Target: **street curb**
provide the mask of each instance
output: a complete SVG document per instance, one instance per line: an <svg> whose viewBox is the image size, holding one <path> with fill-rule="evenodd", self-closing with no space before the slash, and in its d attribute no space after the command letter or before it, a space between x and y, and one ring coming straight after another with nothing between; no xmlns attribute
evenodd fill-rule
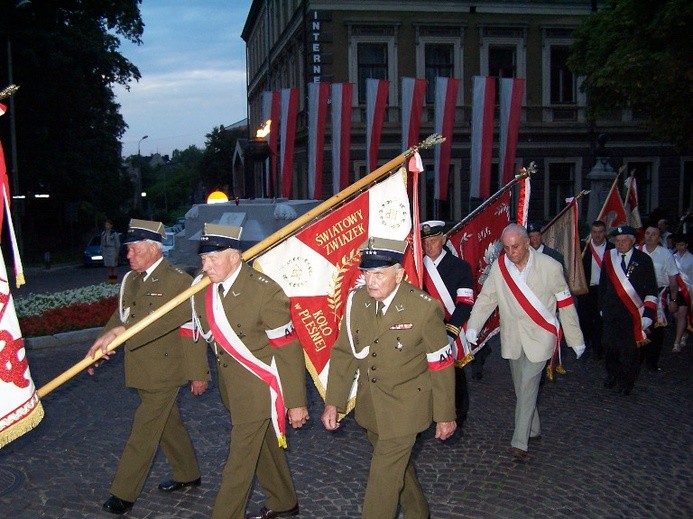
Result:
<svg viewBox="0 0 693 519"><path fill-rule="evenodd" d="M103 327L93 328L61 333L53 335L27 338L24 338L24 344L26 349L43 349L58 346L63 346L81 342L92 342L97 338Z"/></svg>

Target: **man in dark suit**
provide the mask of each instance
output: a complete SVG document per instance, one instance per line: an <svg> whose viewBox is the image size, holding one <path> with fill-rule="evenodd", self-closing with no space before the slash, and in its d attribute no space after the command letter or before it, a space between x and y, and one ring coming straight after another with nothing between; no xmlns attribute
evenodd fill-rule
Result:
<svg viewBox="0 0 693 519"><path fill-rule="evenodd" d="M605 349L605 366L608 373L603 385L608 388L618 386L620 392L626 395L630 394L638 375L639 361L638 349L649 342L647 335L656 317L657 283L652 260L647 254L634 248L636 231L631 226L619 226L610 233L614 238L615 248L605 254L600 277L599 292L599 306L603 320L603 331L602 338Z"/></svg>
<svg viewBox="0 0 693 519"><path fill-rule="evenodd" d="M455 420L453 359L443 320L443 309L437 301L403 280L405 274L402 264L406 242L371 237L363 246L360 266L366 283L350 292L339 335L330 355L330 365L322 423L329 432L338 429L338 412L346 412L348 397L357 372L359 373L355 413L356 421L365 428L373 450L361 519L394 519L400 503L404 516L410 519L427 519L429 515L428 503L419 483L410 456L417 434L427 429L433 419L436 423L436 439L444 440L452 436L457 426Z"/></svg>
<svg viewBox="0 0 693 519"><path fill-rule="evenodd" d="M170 492L189 486L199 486L201 482L199 467L191 441L179 415L176 399L180 386L190 380L192 394L200 395L207 389L209 373L206 355L186 348L178 330L190 317L189 306L181 304L125 342L125 386L137 389L140 402L134 416L131 433L120 460L111 488L111 496L103 505L103 510L116 514L122 514L130 510L142 489L158 447L162 450L173 470L173 480L160 483L159 490ZM124 276L118 308L88 352L92 359L98 349L106 352L107 346L113 339L188 288L192 277L168 263L162 253L162 241L165 236L163 223L132 219L124 241L128 248L127 256L132 270Z"/></svg>
<svg viewBox="0 0 693 519"><path fill-rule="evenodd" d="M213 284L193 297L193 337L206 339L189 345L204 351L208 342L218 361L219 389L223 403L230 412L232 425L229 453L212 514L213 519L242 519L254 476L263 488L268 501L258 514L247 514L247 519L266 519L299 515L298 500L284 451L286 414L292 427L300 428L309 420L306 397L304 356L292 323L288 298L277 283L242 262L240 247L241 228L206 223L201 234L199 251L203 269Z"/></svg>
<svg viewBox="0 0 693 519"><path fill-rule="evenodd" d="M474 300L473 286L474 282L470 265L465 261L455 256L445 248L446 237L444 233L445 222L438 220L431 220L421 224L421 235L425 257L424 262L424 290L443 304L446 328L456 362L455 377L455 396L457 421L458 427L462 427L469 411L469 398L467 382L464 369L464 361L465 353L463 347L464 333L460 333L470 314Z"/></svg>
<svg viewBox="0 0 693 519"><path fill-rule="evenodd" d="M565 264L563 255L558 251L543 244L541 231L542 225L536 222L532 222L527 225L527 231L529 238L530 244L536 251L547 255L559 262L564 269L565 273Z"/></svg>
<svg viewBox="0 0 693 519"><path fill-rule="evenodd" d="M599 282L604 254L615 246L606 239L606 224L600 220L596 220L591 224L590 237L585 252L582 257L585 277L589 284L589 293L578 297L578 309L582 331L585 337L587 350L596 359L603 359L602 336L602 319L599 312Z"/></svg>

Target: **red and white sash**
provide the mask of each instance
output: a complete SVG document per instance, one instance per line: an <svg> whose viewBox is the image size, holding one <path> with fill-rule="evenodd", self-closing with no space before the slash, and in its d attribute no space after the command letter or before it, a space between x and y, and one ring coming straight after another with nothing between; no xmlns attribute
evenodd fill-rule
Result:
<svg viewBox="0 0 693 519"><path fill-rule="evenodd" d="M620 266L618 259L619 252L614 248L609 251L604 257L604 267L610 280L614 287L619 298L627 308L632 317L633 327L633 332L636 343L639 345L649 342L642 328L642 322L645 306L643 302L630 282L626 274Z"/></svg>
<svg viewBox="0 0 693 519"><path fill-rule="evenodd" d="M510 271L506 262L510 262L505 253L501 253L498 263L503 278L519 305L536 324L556 337L557 341L560 340L560 323L554 314L552 314L532 291L515 270ZM559 306L567 306L572 299L568 291L568 298L564 298L558 302Z"/></svg>
<svg viewBox="0 0 693 519"><path fill-rule="evenodd" d="M441 302L444 308L446 321L450 318L456 307L456 301L453 301L448 290L433 261L430 257L424 256L423 260L424 266L424 286L427 292L435 299ZM451 343L453 358L457 360L461 360L467 355L471 353L471 349L464 333L466 329L466 322L461 331ZM471 302L473 304L473 292L471 288L469 290ZM458 294L458 299L463 295Z"/></svg>
<svg viewBox="0 0 693 519"><path fill-rule="evenodd" d="M271 420L278 439L279 447L287 448L286 438L285 407L282 392L281 381L274 357L271 366L257 359L240 338L233 329L223 309L222 303L215 285L208 286L206 293L206 302L207 316L214 339L229 355L251 373L267 384L270 391L271 403Z"/></svg>
<svg viewBox="0 0 693 519"><path fill-rule="evenodd" d="M602 258L599 254L595 248L592 240L590 238L589 246L592 257L600 270L602 267L602 262L603 262Z"/></svg>

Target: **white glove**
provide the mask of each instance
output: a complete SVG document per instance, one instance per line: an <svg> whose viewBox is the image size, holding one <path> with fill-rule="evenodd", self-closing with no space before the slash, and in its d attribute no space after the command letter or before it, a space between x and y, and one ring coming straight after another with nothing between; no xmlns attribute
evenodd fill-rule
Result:
<svg viewBox="0 0 693 519"><path fill-rule="evenodd" d="M652 319L645 317L643 317L642 320L642 329L645 330L651 326L653 322Z"/></svg>
<svg viewBox="0 0 693 519"><path fill-rule="evenodd" d="M478 334L477 330L473 329L467 329L465 333L467 340L470 344L477 344L478 340Z"/></svg>
<svg viewBox="0 0 693 519"><path fill-rule="evenodd" d="M586 348L585 344L577 346L571 348L576 352L576 358L579 359L582 355L584 352Z"/></svg>

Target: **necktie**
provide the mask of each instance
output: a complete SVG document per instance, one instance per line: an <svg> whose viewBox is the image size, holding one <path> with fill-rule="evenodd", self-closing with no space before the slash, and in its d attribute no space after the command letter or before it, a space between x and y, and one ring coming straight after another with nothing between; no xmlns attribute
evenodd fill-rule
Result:
<svg viewBox="0 0 693 519"><path fill-rule="evenodd" d="M376 320L380 321L382 319L384 306L382 302L376 302Z"/></svg>
<svg viewBox="0 0 693 519"><path fill-rule="evenodd" d="M225 292L223 284L219 283L218 286L218 290L219 296L222 300L224 298L225 294Z"/></svg>
<svg viewBox="0 0 693 519"><path fill-rule="evenodd" d="M626 272L627 269L625 261L625 254L622 254L621 266L624 272Z"/></svg>

